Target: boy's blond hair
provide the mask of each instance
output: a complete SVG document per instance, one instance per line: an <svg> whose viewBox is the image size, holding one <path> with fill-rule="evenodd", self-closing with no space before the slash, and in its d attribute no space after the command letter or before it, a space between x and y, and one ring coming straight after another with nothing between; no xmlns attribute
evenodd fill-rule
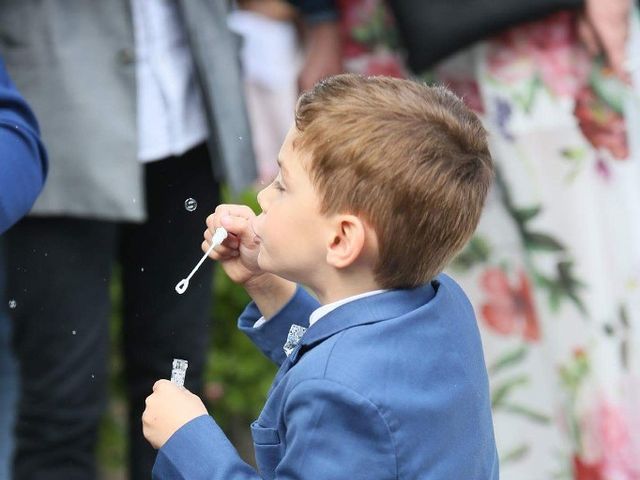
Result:
<svg viewBox="0 0 640 480"><path fill-rule="evenodd" d="M322 213L352 213L360 216L373 227L378 237L379 258L373 274L383 288L413 287L431 280L469 240L478 223L485 198L493 177L493 167L487 144L486 132L478 118L453 94L443 87L431 87L409 80L343 74L326 79L300 97L297 104L295 123L299 134L293 146L311 154L310 164L305 166L320 197Z"/></svg>

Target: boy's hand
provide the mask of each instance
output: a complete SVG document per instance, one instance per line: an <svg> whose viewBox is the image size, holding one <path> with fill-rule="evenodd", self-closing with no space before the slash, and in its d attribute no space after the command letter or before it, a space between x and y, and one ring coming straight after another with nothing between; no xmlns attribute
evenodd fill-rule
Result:
<svg viewBox="0 0 640 480"><path fill-rule="evenodd" d="M242 285L254 301L265 318L269 319L293 296L296 290L296 284L264 271L258 265L259 244L255 240L256 236L251 224L256 215L248 206L226 204L218 206L213 214L208 217L206 221L208 228L204 233L205 240L202 244L202 250L206 252L210 247L213 234L218 227L223 226L229 234L222 244L214 249L210 255L211 258L220 262L227 275L235 282Z"/></svg>
<svg viewBox="0 0 640 480"><path fill-rule="evenodd" d="M142 415L143 433L145 437L153 447L157 449L161 448L172 435L184 425L195 418L208 413L201 399L187 390L179 387L168 380L158 380L153 387L153 393L145 400L146 408Z"/></svg>
<svg viewBox="0 0 640 480"><path fill-rule="evenodd" d="M213 234L218 227L223 226L230 235L225 239L223 243L211 252L210 258L219 261L226 273L234 282L243 285L264 273L260 268L257 261L259 250L259 245L255 240L255 235L250 223L256 215L248 206L225 204L217 207L214 213L208 216L206 222L208 228L204 233L205 240L202 244L202 249L205 253L210 247Z"/></svg>

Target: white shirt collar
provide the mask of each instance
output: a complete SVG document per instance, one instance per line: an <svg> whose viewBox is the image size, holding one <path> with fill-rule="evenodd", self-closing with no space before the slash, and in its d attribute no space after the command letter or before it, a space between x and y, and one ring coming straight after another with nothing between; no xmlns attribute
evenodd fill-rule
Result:
<svg viewBox="0 0 640 480"><path fill-rule="evenodd" d="M309 327L315 323L330 312L339 307L347 303L363 298L381 293L388 291L388 289L380 289L378 290L370 291L352 296L327 304L321 306L312 312L309 318Z"/></svg>

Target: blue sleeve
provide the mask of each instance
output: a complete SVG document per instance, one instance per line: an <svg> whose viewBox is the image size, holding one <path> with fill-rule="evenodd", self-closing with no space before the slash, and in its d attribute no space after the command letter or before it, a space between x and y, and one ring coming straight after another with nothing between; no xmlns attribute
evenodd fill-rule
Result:
<svg viewBox="0 0 640 480"><path fill-rule="evenodd" d="M256 471L242 460L235 449L215 422L209 415L203 415L192 420L174 433L158 452L152 472L152 478L156 480L225 480L232 479L237 480L260 479Z"/></svg>
<svg viewBox="0 0 640 480"><path fill-rule="evenodd" d="M338 19L338 11L336 5L335 0L289 0L289 2L299 9L308 23L318 23L324 21L334 21Z"/></svg>
<svg viewBox="0 0 640 480"><path fill-rule="evenodd" d="M285 413L287 429L285 441L286 451L275 469L275 480L302 480L306 479L327 480L352 480L357 478L385 479L398 477L397 468L396 449L389 428L378 409L370 401L342 385L325 379L313 379L301 382L292 391L285 404ZM263 478L243 461L224 434L209 415L204 415L193 420L177 431L159 451L153 470L153 478L157 480L169 479L200 480L255 480ZM278 447L277 445L255 445L256 449ZM263 453L256 450L256 455Z"/></svg>
<svg viewBox="0 0 640 480"><path fill-rule="evenodd" d="M37 196L42 188L47 171L47 159L45 150L40 138L38 125L34 115L9 78L2 61L0 59L0 235L30 210Z"/></svg>
<svg viewBox="0 0 640 480"><path fill-rule="evenodd" d="M279 366L286 357L283 348L291 325L296 324L307 328L310 314L319 307L319 302L302 288L298 286L294 295L282 308L278 313L258 328L252 327L262 315L253 301L248 305L238 319L238 328L246 334L266 356Z"/></svg>

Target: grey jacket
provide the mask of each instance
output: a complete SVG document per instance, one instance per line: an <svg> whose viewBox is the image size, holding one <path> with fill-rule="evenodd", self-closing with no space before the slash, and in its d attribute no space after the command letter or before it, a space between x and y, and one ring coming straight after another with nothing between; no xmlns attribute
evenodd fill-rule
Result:
<svg viewBox="0 0 640 480"><path fill-rule="evenodd" d="M143 167L137 159L136 90L133 24L129 0L0 0L0 52L16 85L35 111L50 158L49 180L32 213L38 215L60 215L107 220L142 221L145 217ZM242 89L237 54L238 40L226 27L227 0L177 0L184 19L209 122L209 142L214 172L236 192L247 186L255 179L255 167Z"/></svg>

